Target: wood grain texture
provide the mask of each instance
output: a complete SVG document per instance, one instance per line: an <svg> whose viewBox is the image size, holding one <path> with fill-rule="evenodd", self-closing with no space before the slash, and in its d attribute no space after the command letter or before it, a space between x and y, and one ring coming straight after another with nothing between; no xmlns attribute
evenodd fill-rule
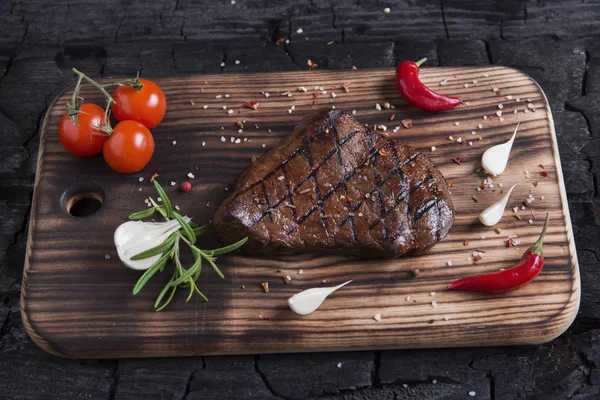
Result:
<svg viewBox="0 0 600 400"><path fill-rule="evenodd" d="M43 125L22 292L22 318L31 337L47 351L66 357L93 358L256 353L527 344L547 342L568 328L578 310L580 294L579 273L551 113L541 88L524 73L505 67L425 68L420 75L435 90L456 94L469 103L447 112L432 114L413 109L397 96L392 70L319 71L288 73L211 75L155 79L164 89L169 103L165 121L153 131L157 147L152 161L141 174L121 175L111 171L100 157L85 159L71 157L58 143L56 126L70 92L62 93L52 104ZM172 200L198 223L209 221L235 179L249 164L251 159L276 145L308 111L328 104L351 113L364 123L388 126L387 134L417 148L433 160L453 186L452 193L457 215L451 234L424 256L391 260L359 260L337 256L303 256L264 258L231 255L219 258L225 281L206 269L198 283L210 302L195 299L186 304L181 293L164 313L151 311L154 299L168 278L168 272L153 280L135 298L130 292L140 274L121 265L113 245L112 233L128 214L144 207L143 198L155 193L147 179L156 171ZM531 284L508 295L489 295L447 291L446 287L454 278L511 267L538 236L546 209L553 215L544 246L546 264L540 276ZM518 121L521 125L507 170L495 180L495 189L475 190L486 175L476 172L484 149L508 139ZM316 313L303 317L293 314L286 305L287 298L303 289L321 285L324 278L333 284L353 278L354 282L330 297ZM73 218L63 210L70 193L97 191L103 198L103 208L87 218ZM478 213L501 196L502 187L518 183L497 232L476 222ZM192 192L185 194L168 184L173 181L179 185L190 171L196 175ZM531 191L537 199L525 210L519 210L522 220L514 219L511 208L521 205ZM515 233L522 245L506 249L504 239ZM391 129L409 117L415 126L394 133ZM474 250L486 251L477 266L469 258ZM261 102L257 112L241 106L248 100ZM319 105L313 105L315 84L328 92L319 94ZM396 108L377 111L374 104L392 103ZM88 89L82 94L88 101L101 99ZM503 103L504 122L495 115L499 103ZM237 132L236 121L246 120L243 134ZM270 293L263 292L260 282L269 281ZM352 82L349 94L342 89L344 82ZM421 273L414 279L410 268L419 268ZM462 166L451 161L451 157L462 157ZM213 238L206 238L206 248L216 244ZM270 320L258 319L260 311L270 316ZM298 85L309 89L308 94L296 91ZM379 324L372 318L377 312L383 317ZM542 163L549 176L539 176ZM282 280L287 274L293 278L289 285ZM524 112L530 102L536 111ZM462 144L446 139L462 137ZM241 143L232 143L230 137L241 138ZM501 97L489 86L501 88ZM230 116L222 106L235 110ZM267 99L259 91L271 92ZM280 95L289 90L294 97Z"/></svg>

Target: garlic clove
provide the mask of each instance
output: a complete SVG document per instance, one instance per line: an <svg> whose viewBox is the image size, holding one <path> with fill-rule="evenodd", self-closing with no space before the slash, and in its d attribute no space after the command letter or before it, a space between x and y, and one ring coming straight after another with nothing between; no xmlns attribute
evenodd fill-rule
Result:
<svg viewBox="0 0 600 400"><path fill-rule="evenodd" d="M311 313L318 309L319 307L330 294L353 281L351 280L334 287L316 288L307 289L295 295L288 299L288 304L291 310L300 315L306 315Z"/></svg>
<svg viewBox="0 0 600 400"><path fill-rule="evenodd" d="M481 160L482 166L486 172L494 176L497 176L503 173L507 165L512 147L520 124L517 124L516 128L510 140L502 144L494 146L486 150L483 155Z"/></svg>
<svg viewBox="0 0 600 400"><path fill-rule="evenodd" d="M515 183L510 189L503 197L502 199L488 207L484 211L479 214L479 219L482 224L486 226L493 226L497 224L501 219L504 213L505 208L512 192L516 185Z"/></svg>
<svg viewBox="0 0 600 400"><path fill-rule="evenodd" d="M139 221L131 221L123 223L115 230L114 237L114 241L119 257L124 264L128 267L135 270L145 270L151 267L161 256L161 254L140 260L130 260L133 256L163 243L174 233L181 228L179 224L175 219L167 222L156 223ZM184 217L185 220L189 222L190 218Z"/></svg>

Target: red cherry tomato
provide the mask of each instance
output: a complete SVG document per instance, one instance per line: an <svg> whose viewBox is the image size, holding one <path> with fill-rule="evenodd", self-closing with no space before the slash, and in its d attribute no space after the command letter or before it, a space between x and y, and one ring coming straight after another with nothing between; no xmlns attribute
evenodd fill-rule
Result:
<svg viewBox="0 0 600 400"><path fill-rule="evenodd" d="M104 145L103 152L105 160L113 170L123 173L133 173L142 169L147 165L151 158L154 150L154 142L152 134L145 126L138 122L130 120L119 122L113 129L113 133Z"/></svg>
<svg viewBox="0 0 600 400"><path fill-rule="evenodd" d="M62 117L58 125L58 136L61 143L65 149L75 156L86 157L95 155L101 152L107 137L93 134L91 133L105 134L100 130L95 127L102 125L104 121L104 110L96 104L89 103L85 103L80 106L80 112L78 115L77 124L74 124L67 113Z"/></svg>
<svg viewBox="0 0 600 400"><path fill-rule="evenodd" d="M142 85L141 89L137 90L133 87L129 86L118 86L115 90L112 96L116 103L112 105L112 110L113 114L118 121L133 120L138 122L150 129L159 124L162 120L166 111L166 99L164 94L160 87L155 83L146 79L138 79Z"/></svg>

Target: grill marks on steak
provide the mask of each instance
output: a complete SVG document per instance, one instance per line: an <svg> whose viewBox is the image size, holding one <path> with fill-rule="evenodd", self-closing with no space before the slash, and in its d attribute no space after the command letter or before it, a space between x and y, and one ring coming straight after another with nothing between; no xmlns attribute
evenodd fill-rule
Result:
<svg viewBox="0 0 600 400"><path fill-rule="evenodd" d="M240 176L234 191L222 204L215 215L214 224L222 237L234 241L249 235L250 240L245 247L250 252L288 253L307 252L328 252L369 256L382 256L393 257L408 253L419 254L426 251L447 234L454 220L454 213L445 179L427 158L413 149L376 133L341 111L323 109L309 114L295 130L276 148L259 159Z"/></svg>

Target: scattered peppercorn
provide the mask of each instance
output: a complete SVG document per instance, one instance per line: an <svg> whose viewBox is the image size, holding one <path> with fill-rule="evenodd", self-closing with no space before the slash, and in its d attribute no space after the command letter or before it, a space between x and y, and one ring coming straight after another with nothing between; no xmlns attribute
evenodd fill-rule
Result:
<svg viewBox="0 0 600 400"><path fill-rule="evenodd" d="M186 193L191 191L192 187L192 185L191 183L186 181L187 182L183 182L181 186L182 191Z"/></svg>

